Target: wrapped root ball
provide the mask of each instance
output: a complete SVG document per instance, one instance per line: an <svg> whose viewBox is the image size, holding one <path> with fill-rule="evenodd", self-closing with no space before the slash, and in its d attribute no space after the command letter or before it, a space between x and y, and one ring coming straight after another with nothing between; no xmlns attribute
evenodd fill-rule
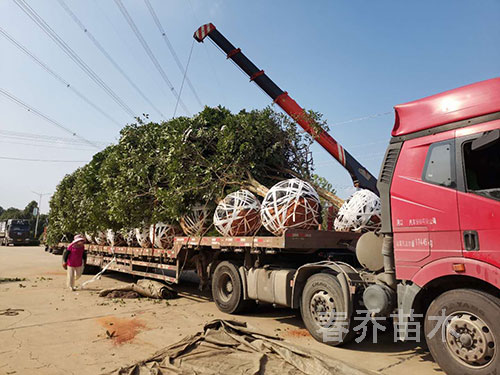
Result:
<svg viewBox="0 0 500 375"><path fill-rule="evenodd" d="M123 231L122 229L123 236L128 247L135 247L139 246L136 236L135 229L124 229Z"/></svg>
<svg viewBox="0 0 500 375"><path fill-rule="evenodd" d="M175 225L160 223L150 226L149 237L150 242L154 243L154 247L162 249L169 249L173 247L174 239L180 232L179 228Z"/></svg>
<svg viewBox="0 0 500 375"><path fill-rule="evenodd" d="M108 229L106 232L107 243L111 246L123 246L126 244L125 240L120 232L121 231L113 231L112 229Z"/></svg>
<svg viewBox="0 0 500 375"><path fill-rule="evenodd" d="M91 244L95 244L96 243L93 235L87 232L85 232L85 235L84 233L87 243Z"/></svg>
<svg viewBox="0 0 500 375"><path fill-rule="evenodd" d="M142 228L135 228L135 234L138 245L143 248L147 248L151 247L151 242L149 238L150 227L144 227Z"/></svg>
<svg viewBox="0 0 500 375"><path fill-rule="evenodd" d="M107 240L106 233L102 231L98 231L95 237L94 238L96 244L99 245L103 246L107 245Z"/></svg>
<svg viewBox="0 0 500 375"><path fill-rule="evenodd" d="M184 233L189 236L200 236L204 234L207 230L209 226L209 211L206 206L200 205L196 205L189 213L180 218L180 225Z"/></svg>
<svg viewBox="0 0 500 375"><path fill-rule="evenodd" d="M226 196L218 205L214 214L214 224L219 233L224 236L246 236L253 235L257 232L261 225L260 210L261 206L259 201L252 193L247 190L240 190Z"/></svg>
<svg viewBox="0 0 500 375"><path fill-rule="evenodd" d="M357 191L348 199L342 205L334 222L335 231L353 231L358 232L363 231L374 230L381 226L381 205L380 198L370 190L362 189Z"/></svg>
<svg viewBox="0 0 500 375"><path fill-rule="evenodd" d="M321 206L319 196L312 186L308 183L299 179L294 178L280 182L271 188L266 195L262 204L261 213L262 223L267 230L276 235L281 235L286 228L307 229L317 229L321 220Z"/></svg>

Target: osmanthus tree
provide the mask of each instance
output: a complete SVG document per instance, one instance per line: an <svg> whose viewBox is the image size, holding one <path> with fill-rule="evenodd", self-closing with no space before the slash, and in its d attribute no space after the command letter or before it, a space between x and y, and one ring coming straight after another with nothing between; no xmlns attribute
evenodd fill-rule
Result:
<svg viewBox="0 0 500 375"><path fill-rule="evenodd" d="M263 196L272 185L281 180L295 176L313 182L325 199L337 199L323 178L319 180L313 173L312 157L309 149L312 139L306 134L299 131L293 121L269 108L261 110L244 111L234 114L222 107L207 108L191 118L181 117L161 123L146 122L141 119L123 129L118 143L95 155L90 163L63 179L50 203L49 232L55 238L62 233L138 227L159 221L168 222L176 221L198 204L213 206L227 194L243 187Z"/></svg>

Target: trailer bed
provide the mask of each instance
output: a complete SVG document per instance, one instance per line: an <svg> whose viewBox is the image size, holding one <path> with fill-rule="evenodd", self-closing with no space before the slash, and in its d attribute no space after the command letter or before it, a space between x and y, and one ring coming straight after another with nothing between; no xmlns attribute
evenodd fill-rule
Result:
<svg viewBox="0 0 500 375"><path fill-rule="evenodd" d="M281 236L227 237L175 237L172 249L166 249L117 246L106 246L91 244L85 244L87 255L87 264L102 268L109 264L108 269L135 275L155 278L171 282L178 283L180 274L184 269L189 252L194 257L200 250L212 251L259 254L277 254L282 253L309 254L319 250L354 250L357 241L361 234L350 232L344 232L289 229ZM63 247L66 244L58 244Z"/></svg>

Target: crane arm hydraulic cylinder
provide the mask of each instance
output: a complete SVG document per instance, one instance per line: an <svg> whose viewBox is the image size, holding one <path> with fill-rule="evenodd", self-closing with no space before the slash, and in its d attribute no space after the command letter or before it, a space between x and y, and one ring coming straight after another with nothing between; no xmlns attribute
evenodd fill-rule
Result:
<svg viewBox="0 0 500 375"><path fill-rule="evenodd" d="M212 23L201 26L194 34L195 40L202 43L207 36L231 59L249 76L250 80L254 82L265 92L289 115L325 149L330 154L347 169L356 187L364 188L370 190L378 195L378 191L376 185L377 181L375 177L364 167L309 116L306 113L288 94L279 87L261 70L250 61L241 51L241 49L235 47L218 31Z"/></svg>

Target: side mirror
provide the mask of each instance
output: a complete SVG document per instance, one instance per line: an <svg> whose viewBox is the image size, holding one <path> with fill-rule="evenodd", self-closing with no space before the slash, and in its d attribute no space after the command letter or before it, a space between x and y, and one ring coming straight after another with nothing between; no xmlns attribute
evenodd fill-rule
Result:
<svg viewBox="0 0 500 375"><path fill-rule="evenodd" d="M485 133L480 137L476 139L472 142L471 149L473 151L479 151L487 147L496 142L500 139L500 129L496 129Z"/></svg>

